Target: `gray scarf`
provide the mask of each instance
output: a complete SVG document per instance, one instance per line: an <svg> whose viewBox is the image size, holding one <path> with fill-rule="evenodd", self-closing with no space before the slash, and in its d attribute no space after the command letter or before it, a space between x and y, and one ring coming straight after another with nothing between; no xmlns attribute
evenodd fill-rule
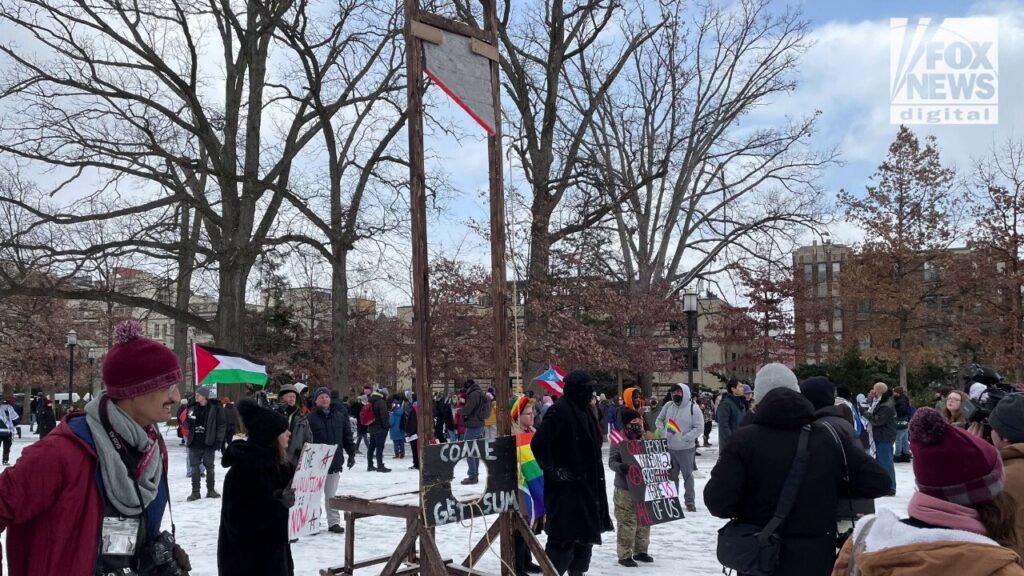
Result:
<svg viewBox="0 0 1024 576"><path fill-rule="evenodd" d="M133 481L132 475L106 433L100 418L100 403L104 397L102 393L85 406L86 418L94 440L105 492L109 501L124 516L136 516L142 513L145 507L154 500L157 494L163 471L162 456L159 446L137 481ZM127 445L140 453L145 453L153 441L141 427L112 401L108 403L108 413L111 426ZM143 501L139 503L139 492ZM138 486L138 494L135 488L136 482Z"/></svg>

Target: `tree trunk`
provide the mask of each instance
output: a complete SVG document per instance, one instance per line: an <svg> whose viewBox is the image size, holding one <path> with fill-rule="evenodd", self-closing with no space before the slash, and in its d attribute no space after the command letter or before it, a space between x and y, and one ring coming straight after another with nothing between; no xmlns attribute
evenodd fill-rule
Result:
<svg viewBox="0 0 1024 576"><path fill-rule="evenodd" d="M245 306L245 288L251 264L244 264L236 257L222 259L218 275L218 307L215 325L219 333L214 335L217 346L230 351L242 352L244 340L243 334ZM245 397L244 385L235 384L231 385L219 385L218 396L229 396L233 398Z"/></svg>
<svg viewBox="0 0 1024 576"><path fill-rule="evenodd" d="M907 368L908 362L905 338L906 332L906 322L901 319L899 330L899 386L903 388L905 392L909 392L907 385Z"/></svg>
<svg viewBox="0 0 1024 576"><path fill-rule="evenodd" d="M183 205L179 223L179 231L182 247L179 258L178 267L178 276L175 292L175 307L180 310L188 310L190 306L191 292L191 282L194 268L195 246L199 240L198 235L201 223L201 218L198 210L191 219L188 206ZM194 392L195 382L194 373L190 375L187 369L190 352L188 338L188 324L180 320L174 320L174 351L185 379L182 391L190 389Z"/></svg>
<svg viewBox="0 0 1024 576"><path fill-rule="evenodd" d="M348 344L348 311L347 250L343 248L335 248L332 274L332 388L342 393L348 390L350 371L350 348Z"/></svg>
<svg viewBox="0 0 1024 576"><path fill-rule="evenodd" d="M551 286L549 277L550 263L551 237L546 216L537 216L535 211L531 232L530 256L528 268L527 291L524 312L524 331L526 336L525 349L526 354L525 371L526 376L531 378L545 369L547 362L557 360L548 358L548 352L546 344L549 327L548 317Z"/></svg>

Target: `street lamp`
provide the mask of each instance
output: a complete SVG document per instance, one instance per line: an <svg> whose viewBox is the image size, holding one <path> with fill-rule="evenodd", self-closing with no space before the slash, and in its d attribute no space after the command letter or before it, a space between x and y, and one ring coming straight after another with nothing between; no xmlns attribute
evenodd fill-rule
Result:
<svg viewBox="0 0 1024 576"><path fill-rule="evenodd" d="M65 414L69 412L71 408L72 398L72 393L74 373L74 348L78 345L76 330L70 329L67 335L67 346L69 350L69 368L68 405Z"/></svg>
<svg viewBox="0 0 1024 576"><path fill-rule="evenodd" d="M691 390L693 389L693 367L694 361L693 334L696 329L696 325L698 306L698 297L696 293L688 292L683 295L683 308L687 318L687 362L688 384Z"/></svg>

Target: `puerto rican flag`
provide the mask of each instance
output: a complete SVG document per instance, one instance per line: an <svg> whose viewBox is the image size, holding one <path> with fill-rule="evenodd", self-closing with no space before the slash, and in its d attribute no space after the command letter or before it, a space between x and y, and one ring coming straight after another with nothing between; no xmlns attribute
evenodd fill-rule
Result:
<svg viewBox="0 0 1024 576"><path fill-rule="evenodd" d="M563 380L567 373L552 362L546 371L532 380L556 397L560 397L563 393Z"/></svg>

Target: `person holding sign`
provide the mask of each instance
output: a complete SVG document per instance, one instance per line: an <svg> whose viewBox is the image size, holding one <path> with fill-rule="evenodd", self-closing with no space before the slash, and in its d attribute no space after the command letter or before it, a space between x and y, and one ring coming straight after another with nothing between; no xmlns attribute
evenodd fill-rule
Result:
<svg viewBox="0 0 1024 576"><path fill-rule="evenodd" d="M657 417L656 424L661 438L668 439L668 451L672 461L671 477L678 490L680 474L684 483L684 503L688 512L695 512L695 492L693 475L695 462L696 443L704 428L704 418L700 408L691 398L691 394L688 386L676 384L671 387L669 397L670 401L665 404Z"/></svg>
<svg viewBox="0 0 1024 576"><path fill-rule="evenodd" d="M253 400L245 399L238 403L238 412L248 432L248 439L233 441L224 452L223 465L228 468L223 487L223 500L217 550L218 572L220 576L291 576L294 572L289 540L289 508L294 504L295 494L289 486L296 468L288 459L287 452L290 435L287 418L282 414L259 406Z"/></svg>
<svg viewBox="0 0 1024 576"><path fill-rule="evenodd" d="M589 570L593 545L601 545L601 533L613 530L609 513L601 448L602 436L595 412L590 409L595 384L588 372L577 370L568 374L564 380L564 394L549 410L531 443L532 451L544 474L544 501L546 513L545 530L549 536L544 550L560 575L567 570L571 576L581 576Z"/></svg>
<svg viewBox="0 0 1024 576"><path fill-rule="evenodd" d="M637 561L649 563L654 561L648 553L650 538L650 526L640 524L633 498L628 489L626 477L629 472L629 464L623 459L623 451L628 450L628 441L638 441L643 439L644 435L643 419L639 413L623 407L619 412L620 421L626 440L612 445L609 451L609 468L615 473L613 502L617 529L617 554L620 565L627 567L638 567Z"/></svg>

